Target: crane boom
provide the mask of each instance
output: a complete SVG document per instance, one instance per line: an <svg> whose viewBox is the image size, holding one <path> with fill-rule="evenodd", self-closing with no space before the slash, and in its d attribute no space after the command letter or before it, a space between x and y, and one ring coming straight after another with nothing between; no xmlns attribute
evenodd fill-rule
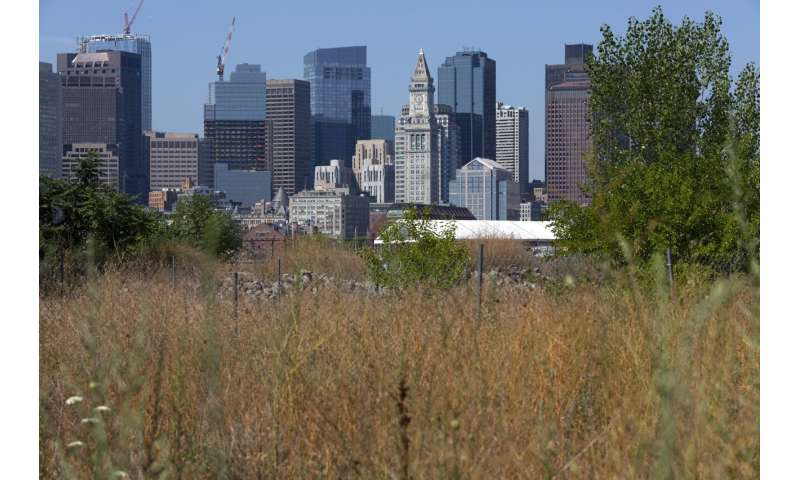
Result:
<svg viewBox="0 0 800 480"><path fill-rule="evenodd" d="M144 0L140 0L129 20L127 11L124 14L124 21L123 32L126 34L130 34L131 28L142 6Z"/></svg>
<svg viewBox="0 0 800 480"><path fill-rule="evenodd" d="M227 35L225 43L221 51L220 55L217 56L217 74L221 82L224 78L224 70L225 62L227 58L230 48L233 34L235 30L235 17L233 17L229 31Z"/></svg>

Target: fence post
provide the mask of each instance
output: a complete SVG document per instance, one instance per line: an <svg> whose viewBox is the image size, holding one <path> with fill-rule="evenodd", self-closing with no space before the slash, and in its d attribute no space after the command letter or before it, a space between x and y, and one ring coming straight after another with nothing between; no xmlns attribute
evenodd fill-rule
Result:
<svg viewBox="0 0 800 480"><path fill-rule="evenodd" d="M484 250L484 245L482 242L479 246L478 267L478 303L477 318L479 322L481 318L482 294L482 278L483 272Z"/></svg>
<svg viewBox="0 0 800 480"><path fill-rule="evenodd" d="M174 253L171 257L171 288L174 290L176 286L176 259Z"/></svg>
<svg viewBox="0 0 800 480"><path fill-rule="evenodd" d="M235 324L234 335L238 337L239 335L238 308L239 298L238 288L239 282L239 276L237 270L234 274L234 316Z"/></svg>
<svg viewBox="0 0 800 480"><path fill-rule="evenodd" d="M65 254L65 250L63 246L60 251L60 255L59 276L59 282L62 296L64 292L64 272Z"/></svg>
<svg viewBox="0 0 800 480"><path fill-rule="evenodd" d="M277 276L278 278L278 290L277 295L280 296L282 288L281 271L281 260L279 257L278 262Z"/></svg>
<svg viewBox="0 0 800 480"><path fill-rule="evenodd" d="M671 249L667 247L666 255L667 265L668 277L670 288L672 288L673 282L673 268L671 254Z"/></svg>

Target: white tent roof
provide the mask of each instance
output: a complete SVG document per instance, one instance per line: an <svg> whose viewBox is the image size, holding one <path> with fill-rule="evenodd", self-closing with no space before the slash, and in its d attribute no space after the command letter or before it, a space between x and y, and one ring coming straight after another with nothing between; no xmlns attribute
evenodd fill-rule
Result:
<svg viewBox="0 0 800 480"><path fill-rule="evenodd" d="M534 221L501 221L479 220L430 220L432 227L435 231L440 232L449 224L454 223L456 227L455 236L456 240L469 240L485 238L502 238L533 241L552 241L556 239L550 222ZM378 237L374 243L383 244L382 240Z"/></svg>

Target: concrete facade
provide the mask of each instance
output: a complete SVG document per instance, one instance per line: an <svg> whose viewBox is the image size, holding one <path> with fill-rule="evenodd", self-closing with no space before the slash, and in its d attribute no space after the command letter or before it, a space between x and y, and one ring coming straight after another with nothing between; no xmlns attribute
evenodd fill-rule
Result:
<svg viewBox="0 0 800 480"><path fill-rule="evenodd" d="M565 63L560 65L546 65L545 118L545 181L549 201L567 200L576 202L582 205L588 204L590 199L580 188L588 179L583 157L591 145L588 101L590 85L588 74L585 69L585 59L592 51L592 45L565 45Z"/></svg>
<svg viewBox="0 0 800 480"><path fill-rule="evenodd" d="M71 181L75 179L75 173L82 159L88 158L89 154L93 152L96 154L98 162L97 164L100 175L100 181L108 185L115 190L121 190L119 182L120 180L120 161L118 145L114 144L90 143L63 144L62 171L62 178L66 180Z"/></svg>
<svg viewBox="0 0 800 480"><path fill-rule="evenodd" d="M527 186L529 179L529 114L527 109L523 107L516 107L497 102L496 115L496 161L507 170L513 174L513 180L523 186Z"/></svg>
<svg viewBox="0 0 800 480"><path fill-rule="evenodd" d="M198 134L187 133L163 132L145 131L144 136L145 140L144 149L149 161L150 173L149 177L150 181L149 186L150 191L168 188L180 188L184 180L189 179L192 184L199 184L199 158L200 142Z"/></svg>
<svg viewBox="0 0 800 480"><path fill-rule="evenodd" d="M289 197L289 215L290 221L296 228L317 232L321 234L345 240L366 236L369 228L369 199L365 196L351 195L333 191L312 191L306 190Z"/></svg>
<svg viewBox="0 0 800 480"><path fill-rule="evenodd" d="M302 80L268 80L266 87L266 156L267 168L273 172L274 189L282 188L290 195L300 191L310 184L309 180L312 174L312 132L310 102L310 83Z"/></svg>

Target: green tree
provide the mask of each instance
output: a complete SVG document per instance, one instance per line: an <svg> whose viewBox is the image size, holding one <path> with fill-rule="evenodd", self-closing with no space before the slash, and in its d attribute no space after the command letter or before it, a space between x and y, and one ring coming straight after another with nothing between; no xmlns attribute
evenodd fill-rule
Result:
<svg viewBox="0 0 800 480"><path fill-rule="evenodd" d="M167 230L169 237L200 249L210 254L220 257L229 257L236 253L241 247L243 233L241 226L234 222L230 215L216 210L211 200L207 196L195 195L178 201L175 213L171 217L171 222Z"/></svg>
<svg viewBox="0 0 800 480"><path fill-rule="evenodd" d="M431 224L429 212L425 212L422 218L417 218L415 209L409 209L404 212L404 218L388 225L380 234L383 244L379 250L364 249L363 255L366 260L369 278L381 286L393 288L404 288L416 286L427 288L449 288L462 280L471 259L466 248L455 241L455 224L449 224L439 231Z"/></svg>
<svg viewBox="0 0 800 480"><path fill-rule="evenodd" d="M617 38L606 24L601 28L602 38L595 57L589 60L587 67L591 82L590 103L592 130L592 148L585 161L590 180L585 187L593 196L590 205L582 209L571 203L554 203L549 212L562 251L592 253L623 260L619 238L626 239L636 258L647 259L670 248L676 261L697 262L727 270L745 267L747 256L758 252L747 245L757 244L758 226L759 85L757 68L748 64L731 92L729 44L721 33L721 18L709 12L701 24L687 18L674 27L657 7L646 21L630 18L626 36Z"/></svg>
<svg viewBox="0 0 800 480"><path fill-rule="evenodd" d="M73 180L67 181L40 176L39 203L40 253L42 257L50 253L67 250L86 250L90 240L94 250L92 253L97 263L101 263L110 255L120 258L128 251L150 235L157 228L158 218L140 206L133 204L130 197L117 192L101 181L97 164L98 158L95 152L90 152L88 156L79 163Z"/></svg>

